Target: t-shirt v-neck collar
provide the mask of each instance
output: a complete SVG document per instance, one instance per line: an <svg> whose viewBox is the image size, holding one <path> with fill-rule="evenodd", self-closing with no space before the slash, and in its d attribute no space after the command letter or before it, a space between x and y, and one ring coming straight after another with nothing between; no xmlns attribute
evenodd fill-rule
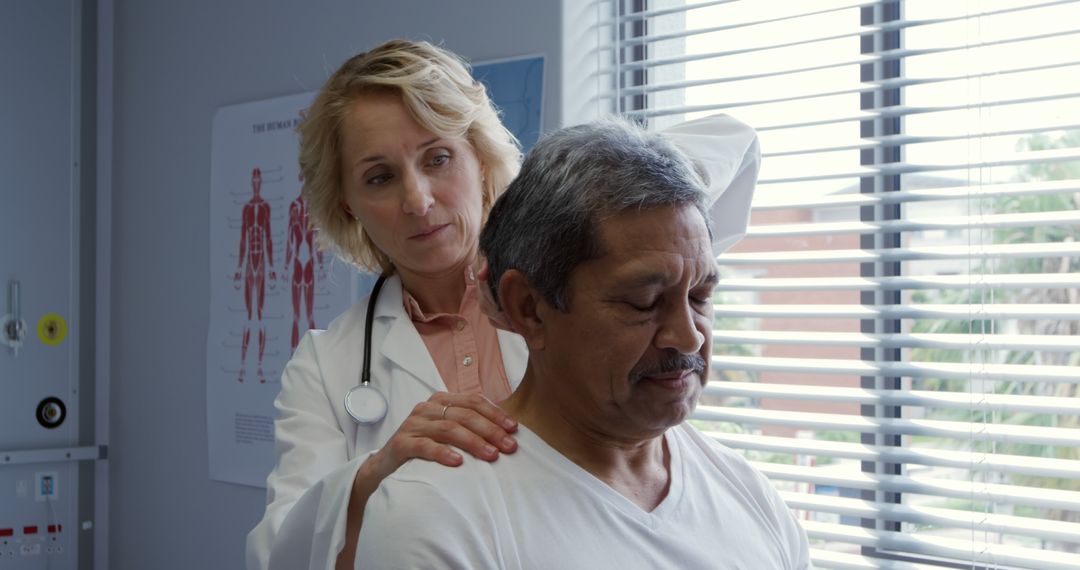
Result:
<svg viewBox="0 0 1080 570"><path fill-rule="evenodd" d="M587 487L595 494L605 499L608 503L644 525L653 528L660 524L675 512L682 498L684 489L683 460L680 438L672 432L679 426L671 428L663 435L668 449L669 456L670 482L666 496L652 511L646 511L601 480L554 449L537 434L520 423L520 429L515 435L519 442L519 453L532 447L539 458L547 460L550 466L562 472L568 478L578 484Z"/></svg>

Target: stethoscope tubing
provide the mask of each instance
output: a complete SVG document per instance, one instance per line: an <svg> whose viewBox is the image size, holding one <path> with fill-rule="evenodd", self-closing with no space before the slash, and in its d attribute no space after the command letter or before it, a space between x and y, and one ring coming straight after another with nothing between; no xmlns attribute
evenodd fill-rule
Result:
<svg viewBox="0 0 1080 570"><path fill-rule="evenodd" d="M385 417L388 406L385 396L377 389L371 386L371 376L370 367L372 342L371 338L375 307L380 291L388 276L382 273L376 282L370 295L366 312L362 370L359 384L348 391L344 399L344 405L346 412L359 424L376 424Z"/></svg>
<svg viewBox="0 0 1080 570"><path fill-rule="evenodd" d="M364 345L362 370L361 377L361 385L370 385L370 380L371 338L375 306L381 289L387 278L387 274L383 273L377 280L370 296L366 312Z"/></svg>

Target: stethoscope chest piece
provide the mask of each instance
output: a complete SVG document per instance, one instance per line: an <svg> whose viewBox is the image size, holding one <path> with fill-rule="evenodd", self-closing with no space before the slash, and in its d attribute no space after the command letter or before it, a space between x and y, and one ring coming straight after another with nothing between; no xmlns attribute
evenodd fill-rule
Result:
<svg viewBox="0 0 1080 570"><path fill-rule="evenodd" d="M368 301L365 324L365 340L363 350L363 360L360 383L348 391L345 397L344 405L347 412L355 421L361 424L374 424L380 421L385 417L388 407L386 398L375 388L371 386L370 375L372 323L374 316L374 311L380 290L387 278L387 274L382 274L377 280Z"/></svg>
<svg viewBox="0 0 1080 570"><path fill-rule="evenodd" d="M387 401L380 392L365 382L354 387L346 394L344 403L347 413L357 422L363 424L373 424L379 422L385 417L388 407Z"/></svg>

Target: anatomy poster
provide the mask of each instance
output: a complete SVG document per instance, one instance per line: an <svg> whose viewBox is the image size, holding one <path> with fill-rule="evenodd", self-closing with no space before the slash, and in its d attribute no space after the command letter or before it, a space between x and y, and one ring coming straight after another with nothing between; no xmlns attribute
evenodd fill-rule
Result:
<svg viewBox="0 0 1080 570"><path fill-rule="evenodd" d="M273 464L273 401L279 391L281 372L302 335L311 328L325 328L331 319L346 309L356 297L356 271L332 254L319 252L307 220L307 204L299 197L303 182L297 163L298 139L294 128L315 94L304 94L220 108L213 119L210 212L210 276L211 300L207 346L207 392L210 478L261 487Z"/></svg>

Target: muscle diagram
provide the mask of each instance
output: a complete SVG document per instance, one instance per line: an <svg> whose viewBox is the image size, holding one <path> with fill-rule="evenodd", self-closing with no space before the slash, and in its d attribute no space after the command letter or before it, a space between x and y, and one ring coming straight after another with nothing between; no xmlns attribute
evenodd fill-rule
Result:
<svg viewBox="0 0 1080 570"><path fill-rule="evenodd" d="M307 206L303 196L303 178L302 173L299 179L301 183L301 193L290 205L288 218L287 241L284 264L286 272L291 272L291 283L293 318L291 341L291 348L295 350L300 338L302 313L306 320L306 330L316 328L313 312L314 299L317 275L320 280L325 277L323 254L315 245L315 231L309 223Z"/></svg>
<svg viewBox="0 0 1080 570"><path fill-rule="evenodd" d="M247 315L242 337L241 362L238 381L244 383L246 371L246 360L253 327L258 329L258 364L257 373L260 383L266 382L262 367L266 344L266 328L262 321L266 287L272 287L276 276L273 266L273 248L270 224L271 214L270 204L260 196L262 178L260 169L255 168L251 175L252 197L243 207L238 267L234 279L238 289L242 287Z"/></svg>

